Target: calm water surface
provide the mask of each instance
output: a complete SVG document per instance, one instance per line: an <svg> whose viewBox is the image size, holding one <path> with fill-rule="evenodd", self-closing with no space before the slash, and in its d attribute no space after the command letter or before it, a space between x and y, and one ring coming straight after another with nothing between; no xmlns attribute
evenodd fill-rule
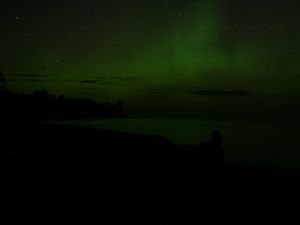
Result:
<svg viewBox="0 0 300 225"><path fill-rule="evenodd" d="M300 122L292 122L288 121L272 122L235 121L191 120L150 119L105 119L103 120L73 121L64 121L63 123L93 128L110 129L114 130L163 136L169 137L174 142L178 144L196 144L204 140L209 140L213 130L218 129L223 133L225 154L226 160L243 162L276 164L300 165Z"/></svg>

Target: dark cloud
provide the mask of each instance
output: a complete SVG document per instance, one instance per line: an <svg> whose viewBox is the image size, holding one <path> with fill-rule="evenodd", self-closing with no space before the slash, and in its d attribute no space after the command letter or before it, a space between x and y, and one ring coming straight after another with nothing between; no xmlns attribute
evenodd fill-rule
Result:
<svg viewBox="0 0 300 225"><path fill-rule="evenodd" d="M32 83L52 83L54 82L48 79L47 80L48 75L42 74L19 73L14 73L10 74L7 75L9 75L11 79L9 80L19 80Z"/></svg>
<svg viewBox="0 0 300 225"><path fill-rule="evenodd" d="M125 81L123 82L127 81L131 81L135 80L135 78L131 76L132 77L127 77L123 76L125 77L119 76L114 77L104 76L100 76L98 77L97 78L97 79L102 80L117 81Z"/></svg>
<svg viewBox="0 0 300 225"><path fill-rule="evenodd" d="M88 84L95 84L100 80L83 80L79 81L79 83Z"/></svg>
<svg viewBox="0 0 300 225"><path fill-rule="evenodd" d="M8 75L11 75L9 76L20 77L33 78L37 78L48 77L48 75L42 74L34 74L18 73L13 73Z"/></svg>
<svg viewBox="0 0 300 225"><path fill-rule="evenodd" d="M53 81L45 80L41 79L27 78L25 79L21 79L24 81L34 83L53 83Z"/></svg>
<svg viewBox="0 0 300 225"><path fill-rule="evenodd" d="M237 97L250 96L254 96L255 94L251 92L247 91L236 91L218 90L188 90L190 91L185 91L187 92L195 95L204 96L208 96L225 97Z"/></svg>
<svg viewBox="0 0 300 225"><path fill-rule="evenodd" d="M117 76L113 77L105 76L98 76L93 79L87 80L79 80L69 79L63 81L68 82L76 82L86 84L95 84L99 82L100 83L106 85L113 84L121 82L127 82L135 80L135 78L133 77ZM42 74L18 73L9 74L10 76L24 78L23 80L34 82L47 82L47 81L40 79L36 79L38 78L42 78L49 77L49 75Z"/></svg>
<svg viewBox="0 0 300 225"><path fill-rule="evenodd" d="M116 85L127 82L135 80L134 79L134 77L115 77L103 76L99 76L94 79L86 80L82 80L78 81L79 83L86 84L94 84L98 83L102 85ZM66 80L66 82L74 82L74 80Z"/></svg>
<svg viewBox="0 0 300 225"><path fill-rule="evenodd" d="M151 91L160 92L182 92L189 93L195 95L203 96L222 97L241 97L252 96L257 95L252 92L248 91L244 91L236 90L238 91L220 90L189 90L171 89L151 89Z"/></svg>

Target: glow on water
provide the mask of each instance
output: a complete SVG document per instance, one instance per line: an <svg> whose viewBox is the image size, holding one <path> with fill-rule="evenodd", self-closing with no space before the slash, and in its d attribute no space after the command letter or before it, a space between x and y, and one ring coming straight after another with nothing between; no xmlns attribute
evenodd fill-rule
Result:
<svg viewBox="0 0 300 225"><path fill-rule="evenodd" d="M126 132L140 133L154 135L170 137L171 141L180 144L197 144L204 140L209 140L211 134L213 130L218 129L223 133L224 139L224 146L226 153L225 155L227 160L231 160L245 162L267 163L278 164L300 164L300 144L298 141L298 131L300 127L300 122L278 122L228 121L198 120L181 120L159 119L104 119L101 120L65 121L61 123L75 125L85 127L107 129Z"/></svg>

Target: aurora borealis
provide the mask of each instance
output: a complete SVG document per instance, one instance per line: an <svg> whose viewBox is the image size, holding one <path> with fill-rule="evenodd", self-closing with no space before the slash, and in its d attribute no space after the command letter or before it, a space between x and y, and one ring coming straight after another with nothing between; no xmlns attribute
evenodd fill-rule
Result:
<svg viewBox="0 0 300 225"><path fill-rule="evenodd" d="M253 110L258 114L262 106L271 111L275 109L279 115L282 111L277 106L284 104L288 111L295 111L294 97L300 94L299 86L300 82L298 65L300 46L299 16L300 5L299 1L268 0L264 1L210 0L157 0L151 1L123 0L101 1L91 0L83 1L59 0L38 2L33 0L22 1L18 0L3 0L1 4L0 68L7 76L7 87L17 91L30 91L44 88L55 94L90 97L98 101L115 101L123 98L131 111L137 114L172 111L178 116L185 115L185 111L193 111L194 116L211 114L217 104L220 108L226 105L238 112ZM208 99L198 93L210 93L221 93L225 91L250 92L262 97L241 96L235 99L222 96L214 96ZM184 106L186 110L177 111ZM231 114L230 110L225 112L223 114ZM150 112L148 104L153 108ZM168 117L168 113L161 114Z"/></svg>

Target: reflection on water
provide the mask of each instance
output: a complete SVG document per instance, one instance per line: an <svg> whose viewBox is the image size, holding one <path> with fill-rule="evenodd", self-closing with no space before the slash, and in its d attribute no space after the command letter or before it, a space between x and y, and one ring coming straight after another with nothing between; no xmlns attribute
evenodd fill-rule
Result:
<svg viewBox="0 0 300 225"><path fill-rule="evenodd" d="M169 137L174 142L178 144L196 144L203 140L209 140L211 134L214 129L218 129L222 131L224 138L224 147L226 160L234 161L263 163L280 164L300 164L300 145L298 141L300 122L272 122L226 121L182 120L146 119L106 119L102 120L74 121L65 121L62 123L94 128L109 129L120 131L149 134Z"/></svg>

